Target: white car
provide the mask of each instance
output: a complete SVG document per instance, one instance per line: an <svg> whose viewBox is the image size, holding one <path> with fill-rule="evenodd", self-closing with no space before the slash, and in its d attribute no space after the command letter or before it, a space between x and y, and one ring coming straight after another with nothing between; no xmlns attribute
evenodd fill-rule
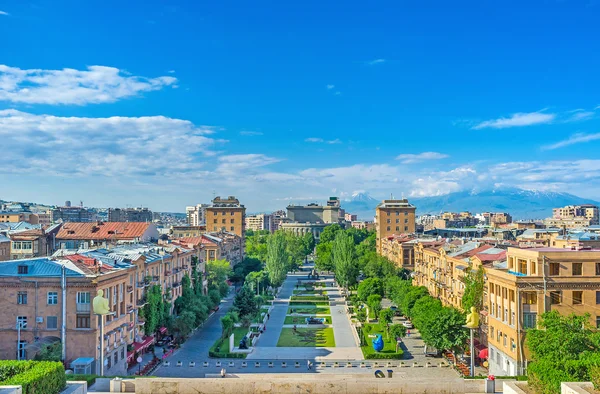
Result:
<svg viewBox="0 0 600 394"><path fill-rule="evenodd" d="M402 323L404 327L409 328L407 329L411 329L414 328L413 324L411 324L413 323L407 320Z"/></svg>

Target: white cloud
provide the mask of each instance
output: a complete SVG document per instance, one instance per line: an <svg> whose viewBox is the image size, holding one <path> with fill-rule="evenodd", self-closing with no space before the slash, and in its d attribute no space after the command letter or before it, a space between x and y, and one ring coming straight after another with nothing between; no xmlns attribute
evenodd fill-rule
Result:
<svg viewBox="0 0 600 394"><path fill-rule="evenodd" d="M335 85L331 84L327 84L329 85L326 85L327 90L331 90L335 88Z"/></svg>
<svg viewBox="0 0 600 394"><path fill-rule="evenodd" d="M423 152L418 154L401 154L396 157L396 160L401 160L401 164L407 164L416 163L428 160L436 160L443 159L449 157L447 154L443 154L438 152Z"/></svg>
<svg viewBox="0 0 600 394"><path fill-rule="evenodd" d="M132 176L136 177L155 176L174 176L196 174L207 165L201 157L214 156L213 145L221 141L208 137L215 129L207 126L196 126L189 121L158 116L94 118L72 117L60 117L48 115L37 115L14 110L1 110L0 115L0 139L4 151L0 158L0 167L5 174L16 173L72 177L85 176Z"/></svg>
<svg viewBox="0 0 600 394"><path fill-rule="evenodd" d="M568 138L549 145L542 146L542 150L552 150L572 145L580 143L588 142L598 140L600 140L600 133L588 134L581 133L577 133L572 135Z"/></svg>
<svg viewBox="0 0 600 394"><path fill-rule="evenodd" d="M264 134L263 132L253 131L240 131L239 135L250 136L260 136Z"/></svg>
<svg viewBox="0 0 600 394"><path fill-rule="evenodd" d="M340 91L336 91L334 94L334 95L338 96L336 95L341 95L341 92Z"/></svg>
<svg viewBox="0 0 600 394"><path fill-rule="evenodd" d="M321 138L311 137L312 138L306 138L304 141L306 142L313 143L317 143L336 144L340 144L343 142L339 139L329 140L325 140Z"/></svg>
<svg viewBox="0 0 600 394"><path fill-rule="evenodd" d="M529 113L516 113L507 118L501 118L485 121L478 124L471 128L476 130L488 128L495 128L499 129L504 128L529 126L539 124L544 124L551 123L556 118L556 114L550 113L533 112Z"/></svg>
<svg viewBox="0 0 600 394"><path fill-rule="evenodd" d="M0 15L4 15L7 16L11 14L8 13L0 10Z"/></svg>
<svg viewBox="0 0 600 394"><path fill-rule="evenodd" d="M170 70L167 72L171 74L175 73L175 70Z"/></svg>
<svg viewBox="0 0 600 394"><path fill-rule="evenodd" d="M595 113L595 112L591 111L579 110L575 110L577 111L573 111L573 115L570 115L572 116L565 121L567 122L575 122L588 120L594 117Z"/></svg>
<svg viewBox="0 0 600 394"><path fill-rule="evenodd" d="M387 59L379 58L367 62L367 64L372 66L375 65L381 64L385 62L386 60Z"/></svg>
<svg viewBox="0 0 600 394"><path fill-rule="evenodd" d="M245 176L249 175L248 171L254 169L281 161L280 159L267 156L263 154L237 154L233 155L226 155L218 158L219 163L216 169L217 173L225 175L240 176Z"/></svg>
<svg viewBox="0 0 600 394"><path fill-rule="evenodd" d="M59 70L25 69L0 65L0 101L7 101L15 103L60 105L81 105L101 103L111 103L126 98L133 97L145 92L159 90L168 86L177 87L177 79L169 76L163 76L155 78L148 78L130 75L124 71L113 67L97 66L90 66L85 70L65 69Z"/></svg>

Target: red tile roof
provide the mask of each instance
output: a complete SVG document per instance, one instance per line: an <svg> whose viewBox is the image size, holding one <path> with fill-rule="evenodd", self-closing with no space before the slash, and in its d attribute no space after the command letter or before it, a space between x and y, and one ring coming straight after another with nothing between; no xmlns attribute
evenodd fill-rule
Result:
<svg viewBox="0 0 600 394"><path fill-rule="evenodd" d="M480 253L474 256L476 257L482 262L494 261L498 261L505 260L506 258L506 251L504 251L496 254L492 254Z"/></svg>
<svg viewBox="0 0 600 394"><path fill-rule="evenodd" d="M204 238L200 236L196 237L185 237L179 238L173 241L174 244L178 243L190 245L194 245L194 246L202 244Z"/></svg>
<svg viewBox="0 0 600 394"><path fill-rule="evenodd" d="M147 230L151 223L141 222L105 222L79 223L69 222L64 224L55 237L59 239L90 240L103 240L107 239L124 240L132 240L141 237Z"/></svg>
<svg viewBox="0 0 600 394"><path fill-rule="evenodd" d="M93 258L77 254L65 256L63 258L68 260L72 262L83 271L89 274L98 274L97 270L99 266L99 262ZM111 272L113 267L105 263L104 262L101 266L102 273Z"/></svg>

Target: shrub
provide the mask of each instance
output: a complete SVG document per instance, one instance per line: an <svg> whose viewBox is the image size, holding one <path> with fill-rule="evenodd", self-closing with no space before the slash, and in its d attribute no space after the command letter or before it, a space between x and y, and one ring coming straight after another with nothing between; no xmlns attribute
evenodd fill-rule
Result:
<svg viewBox="0 0 600 394"><path fill-rule="evenodd" d="M399 349L397 353L372 353L364 354L364 358L367 359L378 359L382 360L399 359L403 359L403 351Z"/></svg>
<svg viewBox="0 0 600 394"><path fill-rule="evenodd" d="M69 381L86 381L89 388L92 384L94 384L98 375L92 374L72 374L66 376L66 380Z"/></svg>
<svg viewBox="0 0 600 394"><path fill-rule="evenodd" d="M0 361L0 374L4 380L0 381L0 385L18 385L22 386L23 393L30 394L56 394L63 390L66 384L66 377L63 365L59 362L33 361Z"/></svg>
<svg viewBox="0 0 600 394"><path fill-rule="evenodd" d="M293 301L326 301L330 298L327 296L292 296L291 299Z"/></svg>

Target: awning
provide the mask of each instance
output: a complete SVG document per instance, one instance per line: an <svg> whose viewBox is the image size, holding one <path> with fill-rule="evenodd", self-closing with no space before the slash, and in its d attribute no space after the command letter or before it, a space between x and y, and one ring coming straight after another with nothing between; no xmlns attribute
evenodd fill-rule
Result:
<svg viewBox="0 0 600 394"><path fill-rule="evenodd" d="M488 349L486 348L487 349L482 349L479 353L479 358L482 359L487 359L488 357Z"/></svg>
<svg viewBox="0 0 600 394"><path fill-rule="evenodd" d="M141 351L145 349L150 345L153 344L155 339L154 336L149 336L144 338L142 342L135 342L133 343L134 349L134 353L140 352Z"/></svg>
<svg viewBox="0 0 600 394"><path fill-rule="evenodd" d="M129 351L131 352L127 352L127 363L131 363L133 361L134 355L135 352L133 351Z"/></svg>
<svg viewBox="0 0 600 394"><path fill-rule="evenodd" d="M158 331L159 331L159 333L163 334L163 335L167 333L167 328L165 327L160 327Z"/></svg>

